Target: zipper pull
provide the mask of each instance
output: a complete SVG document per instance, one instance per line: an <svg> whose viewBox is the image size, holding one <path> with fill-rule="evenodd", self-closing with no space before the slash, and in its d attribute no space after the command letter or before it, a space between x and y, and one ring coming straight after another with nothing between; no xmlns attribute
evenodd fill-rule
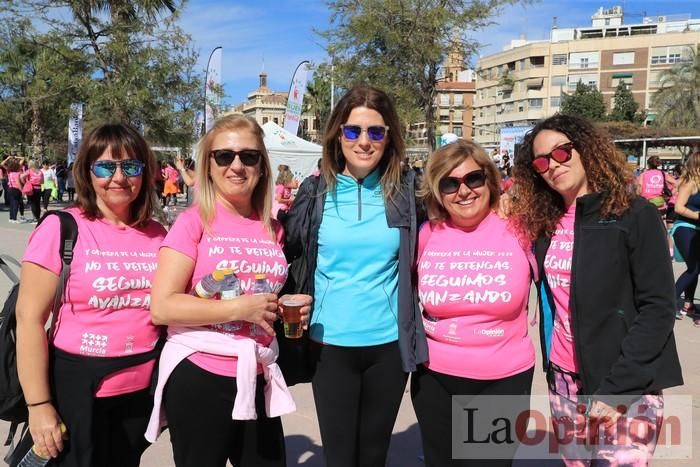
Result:
<svg viewBox="0 0 700 467"><path fill-rule="evenodd" d="M358 221L362 221L362 210L361 191L362 185L364 178L359 178L361 179L357 179L358 195Z"/></svg>

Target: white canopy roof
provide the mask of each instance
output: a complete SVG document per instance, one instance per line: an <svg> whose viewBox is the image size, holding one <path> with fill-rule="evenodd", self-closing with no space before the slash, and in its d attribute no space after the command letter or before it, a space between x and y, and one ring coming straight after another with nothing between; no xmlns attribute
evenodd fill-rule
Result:
<svg viewBox="0 0 700 467"><path fill-rule="evenodd" d="M264 142L271 161L273 176L273 183L277 176L278 165L285 164L289 166L300 182L317 169L317 161L321 158L322 150L321 146L298 137L287 131L273 122L269 121L262 126L265 134Z"/></svg>

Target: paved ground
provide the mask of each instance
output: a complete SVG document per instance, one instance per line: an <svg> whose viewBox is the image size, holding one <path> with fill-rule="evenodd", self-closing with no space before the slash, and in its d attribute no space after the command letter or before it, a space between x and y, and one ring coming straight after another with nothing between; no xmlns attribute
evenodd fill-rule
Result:
<svg viewBox="0 0 700 467"><path fill-rule="evenodd" d="M283 418L288 454L288 465L293 466L319 467L324 465L319 433L309 384L292 388L298 408L297 412ZM685 386L668 390L665 394L684 395L692 395L696 397L692 404L692 422L697 428L692 433L692 444L696 451L694 459L682 460L655 460L651 466L658 467L695 466L700 465L700 411L700 362L696 355L700 346L700 328L694 328L691 321L687 319L676 323L676 337L684 370ZM392 467L423 467L421 460L420 437L408 392L406 392L394 429L387 466ZM28 237L34 224L9 224L7 211L0 206L0 254L9 254L20 260ZM167 432L144 455L142 465L146 467L174 467ZM542 374L536 370L533 386L533 395L546 395L546 388ZM521 461L515 465L536 467L559 465L559 462ZM0 298L4 299L10 282L0 273ZM6 436L7 424L0 421L0 440ZM681 264L674 264L674 269L677 276L683 270ZM533 326L531 333L533 340L537 340L537 329ZM4 456L5 448L1 447L0 451ZM534 347L539 350L539 344ZM539 361L536 368L540 368Z"/></svg>

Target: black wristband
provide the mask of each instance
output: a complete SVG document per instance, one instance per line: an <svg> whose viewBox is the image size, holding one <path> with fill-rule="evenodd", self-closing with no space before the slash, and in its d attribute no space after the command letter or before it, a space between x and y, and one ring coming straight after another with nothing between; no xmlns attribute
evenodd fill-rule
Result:
<svg viewBox="0 0 700 467"><path fill-rule="evenodd" d="M51 403L53 401L50 399L35 403L27 403L26 406L29 407L34 407L42 405Z"/></svg>

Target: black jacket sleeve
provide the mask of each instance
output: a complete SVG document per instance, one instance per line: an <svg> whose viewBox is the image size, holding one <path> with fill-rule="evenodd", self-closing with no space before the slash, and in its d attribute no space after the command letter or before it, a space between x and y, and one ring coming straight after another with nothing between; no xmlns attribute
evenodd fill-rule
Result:
<svg viewBox="0 0 700 467"><path fill-rule="evenodd" d="M668 251L666 229L654 206L648 202L636 200L631 209L632 220L629 227L628 238L629 269L634 288L634 298L637 314L622 342L620 355L608 374L602 381L596 394L641 394L648 388L655 376L660 355L671 338L675 320L675 290L673 273Z"/></svg>
<svg viewBox="0 0 700 467"><path fill-rule="evenodd" d="M318 176L310 176L303 181L298 190L295 198L290 208L280 221L283 223L285 234L285 246L284 251L288 261L291 261L299 257L303 252L303 246L307 239L310 228L310 208L312 204L318 184Z"/></svg>

